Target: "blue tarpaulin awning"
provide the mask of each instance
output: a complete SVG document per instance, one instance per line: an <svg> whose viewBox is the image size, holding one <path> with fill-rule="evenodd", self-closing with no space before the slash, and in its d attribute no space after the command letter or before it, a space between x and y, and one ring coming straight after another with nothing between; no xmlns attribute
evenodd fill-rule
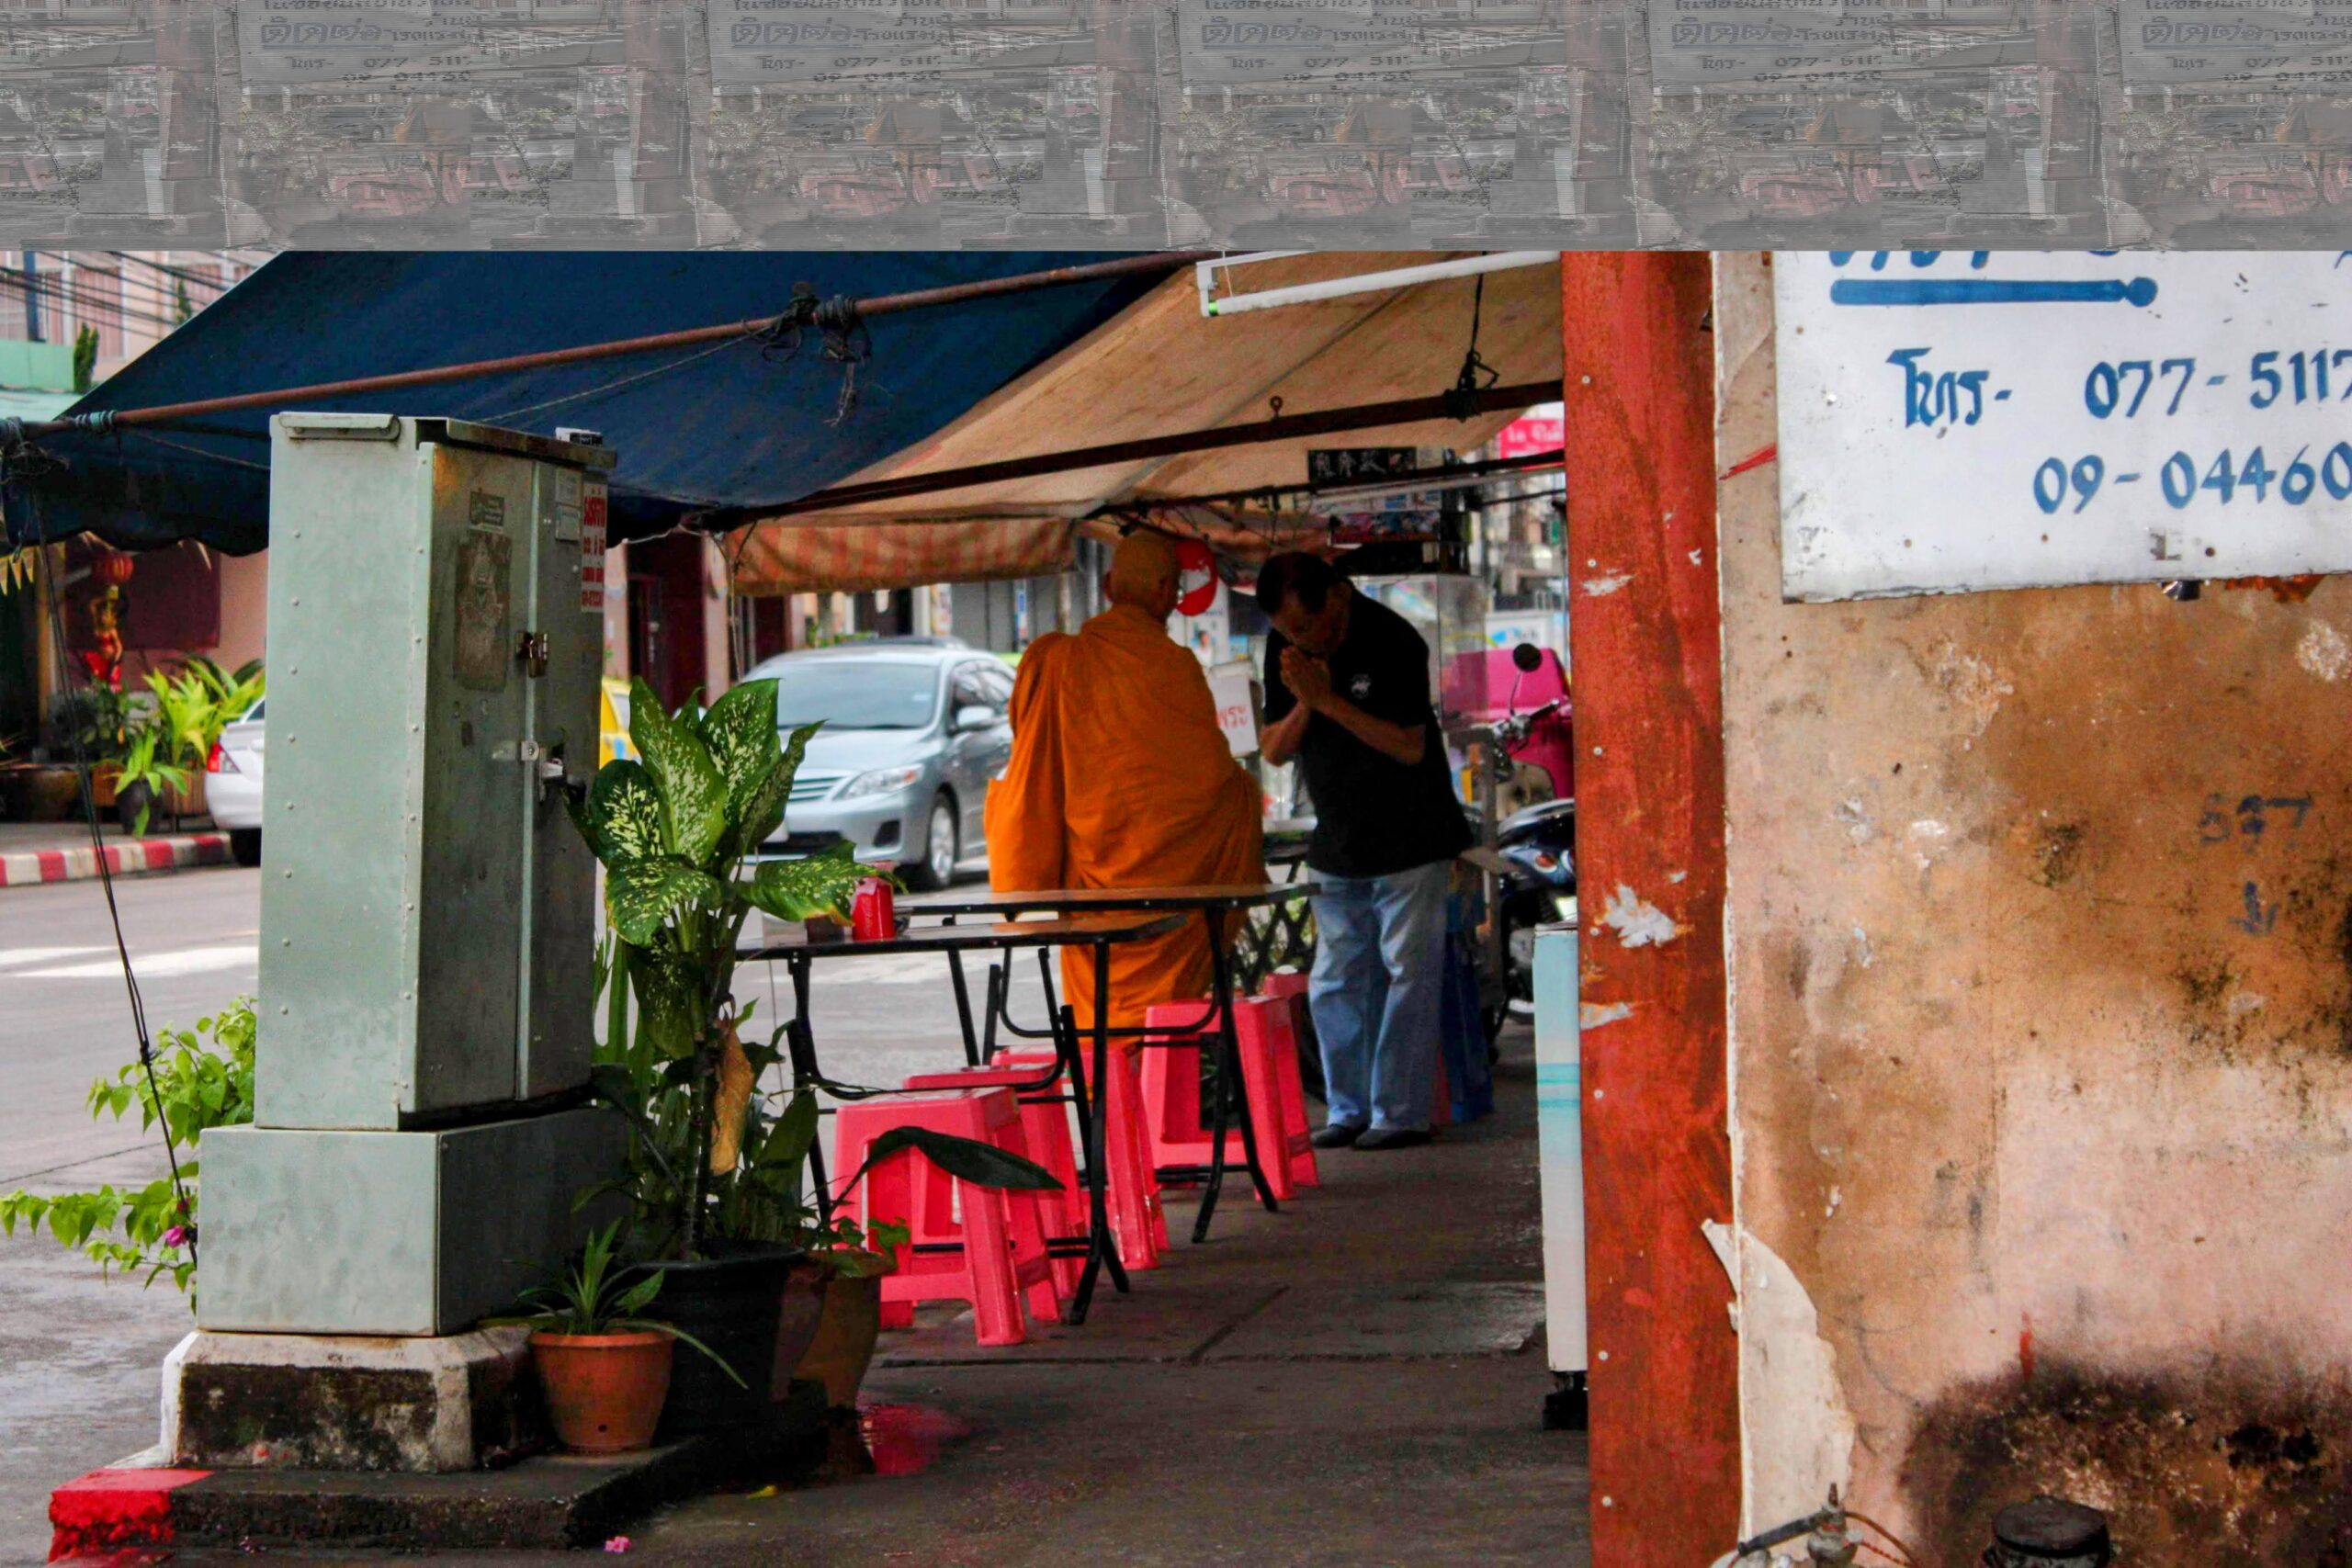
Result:
<svg viewBox="0 0 2352 1568"><path fill-rule="evenodd" d="M868 324L873 359L856 368L854 408L836 423L846 369L823 355L821 333L808 330L796 354L757 337L285 406L460 418L550 435L560 425L596 429L619 457L612 488L613 523L620 538L660 531L701 510L775 505L819 491L933 434L984 399L1115 315L1154 285L1149 274L1035 289L877 318ZM1023 274L1102 258L1090 254L952 253L560 253L288 254L275 259L74 407L73 413L143 408L508 356L781 314L802 282L824 298L864 299ZM11 457L6 493L6 531L17 541L88 531L127 548L192 539L235 555L266 547L269 407L196 417L184 424L48 434Z"/></svg>

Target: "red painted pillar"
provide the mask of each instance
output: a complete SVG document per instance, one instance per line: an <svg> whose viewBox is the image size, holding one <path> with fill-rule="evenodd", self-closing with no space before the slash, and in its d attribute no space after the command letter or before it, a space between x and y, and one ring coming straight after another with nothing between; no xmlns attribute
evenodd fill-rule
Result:
<svg viewBox="0 0 2352 1568"><path fill-rule="evenodd" d="M1736 1341L1727 1313L1731 1283L1700 1230L1702 1220L1731 1220L1725 1051L1724 811L1710 303L1712 259L1703 254L1567 253L1562 263L1570 640L1577 708L1577 842L1586 1016L1623 1014L1589 1029L1582 1042L1591 1421L1591 1517L1595 1568L1703 1568L1735 1542L1740 1490Z"/></svg>

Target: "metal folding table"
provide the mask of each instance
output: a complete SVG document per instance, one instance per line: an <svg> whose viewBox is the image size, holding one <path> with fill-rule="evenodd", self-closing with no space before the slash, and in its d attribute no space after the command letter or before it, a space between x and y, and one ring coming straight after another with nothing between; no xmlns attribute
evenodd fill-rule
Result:
<svg viewBox="0 0 2352 1568"><path fill-rule="evenodd" d="M1096 911L1071 918L971 925L951 924L909 931L892 940L772 944L745 951L743 960L786 962L790 975L795 1013L786 1029L796 1087L821 1086L840 1098L876 1098L906 1091L834 1085L819 1071L808 1003L810 974L817 961L916 953L940 953L954 965L970 1057L969 1011L963 1009L961 958L967 953L1091 947L1098 999L1109 998L1111 950L1120 944L1153 939L1181 929L1184 917L1177 913ZM1106 1077L1110 1034L1106 1011L1099 1010L1092 1032L1091 1088L1079 1068L1079 1040L1066 1015L1050 1031L1057 1046L1057 1071L1026 1089L1048 1088L1066 1067L1081 1110L1090 1221L1084 1265L1076 1294L1065 1309L1065 1322L1083 1323L1098 1278L1106 1266L1117 1291L1130 1288L1110 1235L1104 1151L1108 1110ZM812 1147L810 1160L820 1208L830 1218L831 1201L820 1150Z"/></svg>

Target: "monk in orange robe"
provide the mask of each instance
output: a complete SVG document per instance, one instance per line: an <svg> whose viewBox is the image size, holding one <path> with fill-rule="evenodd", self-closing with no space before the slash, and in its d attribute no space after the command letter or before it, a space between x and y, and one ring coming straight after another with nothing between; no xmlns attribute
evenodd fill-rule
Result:
<svg viewBox="0 0 2352 1568"><path fill-rule="evenodd" d="M1112 606L1073 634L1047 634L1022 656L1010 716L1014 736L1012 760L988 793L986 820L991 886L999 891L1257 884L1265 880L1260 793L1232 755L1199 660L1170 637L1166 624L1180 593L1173 546L1163 536L1139 531L1120 541L1104 588ZM1208 947L1197 919L1165 937L1111 949L1112 1027L1136 1027L1152 1004L1208 996L1214 984ZM1092 950L1074 947L1062 953L1064 992L1083 1027L1095 1019Z"/></svg>

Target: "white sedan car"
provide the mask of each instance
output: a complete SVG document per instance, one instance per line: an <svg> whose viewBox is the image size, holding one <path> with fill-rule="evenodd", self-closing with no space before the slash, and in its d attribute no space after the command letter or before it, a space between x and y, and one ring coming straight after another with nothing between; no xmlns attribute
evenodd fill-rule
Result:
<svg viewBox="0 0 2352 1568"><path fill-rule="evenodd" d="M208 760L204 795L216 826L229 834L232 857L239 865L253 866L260 864L263 816L264 718L265 701L254 705L243 717L226 728Z"/></svg>

